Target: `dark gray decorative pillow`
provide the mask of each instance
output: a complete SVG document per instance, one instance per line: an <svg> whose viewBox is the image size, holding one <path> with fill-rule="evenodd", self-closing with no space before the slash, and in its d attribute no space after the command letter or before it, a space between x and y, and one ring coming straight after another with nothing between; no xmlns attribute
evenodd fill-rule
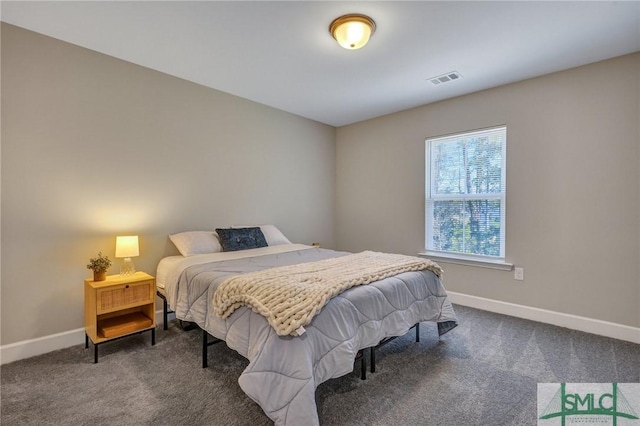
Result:
<svg viewBox="0 0 640 426"><path fill-rule="evenodd" d="M263 233L259 227L251 227L249 228L242 228L216 229L221 244L224 252L250 249L262 247L266 247L267 243Z"/></svg>

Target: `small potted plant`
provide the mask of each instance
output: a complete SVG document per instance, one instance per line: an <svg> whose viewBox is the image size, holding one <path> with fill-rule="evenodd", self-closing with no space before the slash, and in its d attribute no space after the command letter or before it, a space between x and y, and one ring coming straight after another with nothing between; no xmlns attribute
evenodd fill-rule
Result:
<svg viewBox="0 0 640 426"><path fill-rule="evenodd" d="M87 264L87 269L92 269L94 276L94 281L102 281L106 280L106 272L111 267L112 261L106 256L102 256L102 252L98 252L98 257L90 259L89 264Z"/></svg>

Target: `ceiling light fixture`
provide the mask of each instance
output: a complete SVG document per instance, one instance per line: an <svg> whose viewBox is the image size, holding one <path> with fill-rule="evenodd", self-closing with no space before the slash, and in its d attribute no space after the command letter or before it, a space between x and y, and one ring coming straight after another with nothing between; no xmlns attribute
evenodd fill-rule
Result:
<svg viewBox="0 0 640 426"><path fill-rule="evenodd" d="M329 27L329 31L331 34L343 48L351 50L359 49L366 45L370 37L374 32L376 28L375 22L368 16L360 14L348 14L339 17L334 20Z"/></svg>

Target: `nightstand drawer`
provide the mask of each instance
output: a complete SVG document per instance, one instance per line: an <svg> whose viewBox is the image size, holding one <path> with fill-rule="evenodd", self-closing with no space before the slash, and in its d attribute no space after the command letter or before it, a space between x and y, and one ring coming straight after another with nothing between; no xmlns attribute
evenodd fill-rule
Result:
<svg viewBox="0 0 640 426"><path fill-rule="evenodd" d="M154 294L154 280L119 285L97 290L97 296L96 305L97 314L101 314L119 310L134 306L138 306L142 304L153 302Z"/></svg>

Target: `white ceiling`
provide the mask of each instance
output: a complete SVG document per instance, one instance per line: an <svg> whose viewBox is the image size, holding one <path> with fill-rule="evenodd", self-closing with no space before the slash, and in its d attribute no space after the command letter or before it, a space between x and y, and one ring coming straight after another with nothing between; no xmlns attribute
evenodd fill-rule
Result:
<svg viewBox="0 0 640 426"><path fill-rule="evenodd" d="M640 2L428 2L308 1L160 2L148 1L20 2L2 1L0 13L3 21L216 89L335 126L339 126L489 88L630 53L640 51ZM357 51L342 50L328 32L328 26L339 14L366 13L376 21L377 29L367 46ZM462 79L439 86L432 86L427 79L455 70L462 74Z"/></svg>

